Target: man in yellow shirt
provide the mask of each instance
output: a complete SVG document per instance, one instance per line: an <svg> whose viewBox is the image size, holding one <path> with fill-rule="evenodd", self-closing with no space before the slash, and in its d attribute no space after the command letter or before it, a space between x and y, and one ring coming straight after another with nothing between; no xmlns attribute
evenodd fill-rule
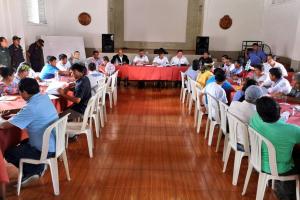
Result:
<svg viewBox="0 0 300 200"><path fill-rule="evenodd" d="M213 67L213 63L209 63L211 64L206 64L203 66L202 66L200 71L202 71L198 74L197 78L197 82L200 87L203 88L207 85L206 84L207 80L214 74L211 71Z"/></svg>

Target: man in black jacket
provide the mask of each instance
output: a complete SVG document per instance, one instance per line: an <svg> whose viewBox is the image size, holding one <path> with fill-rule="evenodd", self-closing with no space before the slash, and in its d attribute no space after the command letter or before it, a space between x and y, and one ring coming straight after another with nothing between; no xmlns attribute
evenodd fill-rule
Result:
<svg viewBox="0 0 300 200"><path fill-rule="evenodd" d="M6 38L4 37L0 37L0 65L4 65L8 67L12 66L11 65L11 59L8 48L8 42Z"/></svg>
<svg viewBox="0 0 300 200"><path fill-rule="evenodd" d="M118 52L118 54L114 55L111 61L112 64L117 65L122 65L129 64L129 60L127 56L125 54L124 56L123 49L119 49Z"/></svg>
<svg viewBox="0 0 300 200"><path fill-rule="evenodd" d="M21 38L17 36L13 36L12 40L13 42L14 43L9 46L9 51L11 58L11 66L15 69L17 69L20 63L24 62L25 61L23 53L23 49L20 43Z"/></svg>
<svg viewBox="0 0 300 200"><path fill-rule="evenodd" d="M44 62L43 52L44 40L40 39L37 40L37 41L29 46L28 53L28 57L30 61L32 68L35 72L40 72L42 69L45 63Z"/></svg>

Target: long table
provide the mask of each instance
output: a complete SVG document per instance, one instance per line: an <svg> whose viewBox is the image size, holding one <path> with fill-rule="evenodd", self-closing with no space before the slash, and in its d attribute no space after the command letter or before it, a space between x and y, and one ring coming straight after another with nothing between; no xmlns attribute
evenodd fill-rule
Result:
<svg viewBox="0 0 300 200"><path fill-rule="evenodd" d="M173 66L167 67L147 66L134 66L126 65L124 66L117 66L116 69L119 70L119 75L118 75L121 79L125 79L126 78L129 80L140 81L144 80L145 81L155 81L159 80L166 81L180 81L181 77L180 72L184 72L189 68L187 67L177 67Z"/></svg>

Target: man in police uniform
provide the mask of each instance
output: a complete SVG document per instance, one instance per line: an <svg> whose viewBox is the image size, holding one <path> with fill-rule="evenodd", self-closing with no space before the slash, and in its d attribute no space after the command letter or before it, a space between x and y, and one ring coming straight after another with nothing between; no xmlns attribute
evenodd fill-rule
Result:
<svg viewBox="0 0 300 200"><path fill-rule="evenodd" d="M44 62L43 52L44 40L40 39L37 40L37 41L29 46L28 53L28 57L30 61L32 68L35 72L40 72L42 69L45 63Z"/></svg>
<svg viewBox="0 0 300 200"><path fill-rule="evenodd" d="M23 49L20 43L21 38L17 36L13 36L12 40L13 42L14 43L9 46L9 51L11 58L11 66L15 69L17 69L20 63L24 62L25 61L23 53Z"/></svg>
<svg viewBox="0 0 300 200"><path fill-rule="evenodd" d="M0 37L0 65L4 65L8 67L12 66L11 65L11 59L8 48L8 42L6 38L4 37Z"/></svg>

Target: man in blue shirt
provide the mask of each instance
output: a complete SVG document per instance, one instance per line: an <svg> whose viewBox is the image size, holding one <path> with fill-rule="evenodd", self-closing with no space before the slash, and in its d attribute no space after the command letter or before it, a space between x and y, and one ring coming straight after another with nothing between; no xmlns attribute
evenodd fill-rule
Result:
<svg viewBox="0 0 300 200"><path fill-rule="evenodd" d="M46 128L58 119L58 115L56 110L53 104L48 95L40 94L39 83L34 79L29 78L25 78L20 80L19 87L19 91L21 96L27 103L23 109L22 109L14 116L7 121L4 120L0 125L0 129L7 129L15 127L22 129L27 129L29 139L14 147L9 149L5 152L5 157L8 162L11 163L17 167L19 167L19 163L22 158L36 159L40 159L42 149L43 137L44 132ZM22 182L22 184L25 183L35 177L42 176L44 169L44 164L38 165L24 164ZM55 156L55 150L56 144L55 137L55 133L51 133L49 141L48 157L52 157Z"/></svg>
<svg viewBox="0 0 300 200"><path fill-rule="evenodd" d="M50 79L54 78L56 73L58 73L60 75L66 75L70 74L68 72L60 71L56 66L56 57L52 56L48 56L47 59L47 63L43 68L41 72L39 77L40 77L41 80Z"/></svg>
<svg viewBox="0 0 300 200"><path fill-rule="evenodd" d="M265 62L266 62L266 55L263 50L260 49L257 43L254 43L252 47L253 48L252 51L248 52L248 55L245 56L249 59L250 59L251 63L251 66L261 64Z"/></svg>
<svg viewBox="0 0 300 200"><path fill-rule="evenodd" d="M235 91L235 90L231 84L230 84L226 79L221 86L222 86L222 87L226 92L226 94ZM211 83L216 82L215 77L216 74L219 73L226 73L220 68L216 68L213 73L215 74L209 78L206 83L206 85L207 85Z"/></svg>

